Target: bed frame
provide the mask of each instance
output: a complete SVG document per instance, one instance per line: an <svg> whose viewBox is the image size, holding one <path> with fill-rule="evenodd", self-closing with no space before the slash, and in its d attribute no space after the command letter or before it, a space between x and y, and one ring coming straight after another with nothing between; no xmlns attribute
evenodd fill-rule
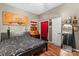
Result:
<svg viewBox="0 0 79 59"><path fill-rule="evenodd" d="M39 46L40 47L35 47L35 48L27 50L28 51L23 52L17 56L33 56L34 53L38 53L44 50L45 48L46 52L48 50L47 47L47 43L45 43Z"/></svg>

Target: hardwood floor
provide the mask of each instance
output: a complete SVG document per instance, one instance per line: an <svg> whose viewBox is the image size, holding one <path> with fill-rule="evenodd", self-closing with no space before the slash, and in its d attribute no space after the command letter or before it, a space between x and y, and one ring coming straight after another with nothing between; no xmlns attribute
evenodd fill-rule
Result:
<svg viewBox="0 0 79 59"><path fill-rule="evenodd" d="M43 52L38 55L41 56L79 56L79 52L69 52L65 51L58 47L52 44L48 44L48 51Z"/></svg>

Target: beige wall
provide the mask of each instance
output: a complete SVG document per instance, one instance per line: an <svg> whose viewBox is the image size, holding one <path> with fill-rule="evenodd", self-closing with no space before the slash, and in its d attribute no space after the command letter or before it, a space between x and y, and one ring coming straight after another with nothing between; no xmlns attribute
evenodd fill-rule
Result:
<svg viewBox="0 0 79 59"><path fill-rule="evenodd" d="M77 19L79 20L79 4L75 3L70 3L72 4L68 3L67 4L63 4L55 8L50 10L47 12L40 15L40 21L44 21L46 20L50 21L48 20L54 18L52 17L61 16L62 17L62 21L64 21L67 16L77 16ZM75 33L76 37L76 46L78 50L79 48L79 35L76 35L79 34L79 30L77 33ZM78 21L78 25L79 25L79 21Z"/></svg>
<svg viewBox="0 0 79 59"><path fill-rule="evenodd" d="M2 32L6 32L7 30L7 28L8 26L2 24L2 12L5 11L9 11L21 16L28 16L29 20L29 22L32 20L36 21L40 21L39 20L38 16L29 12L19 9L9 5L5 4L0 4L0 29ZM27 32L28 30L29 32L30 24L26 25L28 26L10 26L12 32L17 33L23 33L21 32L25 31L25 27L27 28Z"/></svg>

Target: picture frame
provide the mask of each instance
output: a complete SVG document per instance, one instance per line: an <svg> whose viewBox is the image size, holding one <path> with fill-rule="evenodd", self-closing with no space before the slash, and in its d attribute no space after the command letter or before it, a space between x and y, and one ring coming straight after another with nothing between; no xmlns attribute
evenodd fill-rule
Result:
<svg viewBox="0 0 79 59"><path fill-rule="evenodd" d="M73 20L73 24L77 25L78 24L78 20Z"/></svg>
<svg viewBox="0 0 79 59"><path fill-rule="evenodd" d="M79 26L75 26L74 29L75 32L79 31Z"/></svg>

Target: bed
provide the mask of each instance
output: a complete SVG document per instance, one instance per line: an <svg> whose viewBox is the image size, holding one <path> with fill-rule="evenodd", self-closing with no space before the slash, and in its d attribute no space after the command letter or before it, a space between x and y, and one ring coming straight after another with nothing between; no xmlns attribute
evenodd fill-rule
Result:
<svg viewBox="0 0 79 59"><path fill-rule="evenodd" d="M0 56L29 56L34 55L32 54L42 51L45 47L47 51L47 46L46 48L47 44L46 41L40 39L34 38L29 35L25 34L24 34L20 36L10 37L12 38L8 39L3 40L3 38L6 38L4 37L3 36L2 40L0 43ZM4 36L6 35L2 35ZM1 37L2 37L2 36L1 35Z"/></svg>

